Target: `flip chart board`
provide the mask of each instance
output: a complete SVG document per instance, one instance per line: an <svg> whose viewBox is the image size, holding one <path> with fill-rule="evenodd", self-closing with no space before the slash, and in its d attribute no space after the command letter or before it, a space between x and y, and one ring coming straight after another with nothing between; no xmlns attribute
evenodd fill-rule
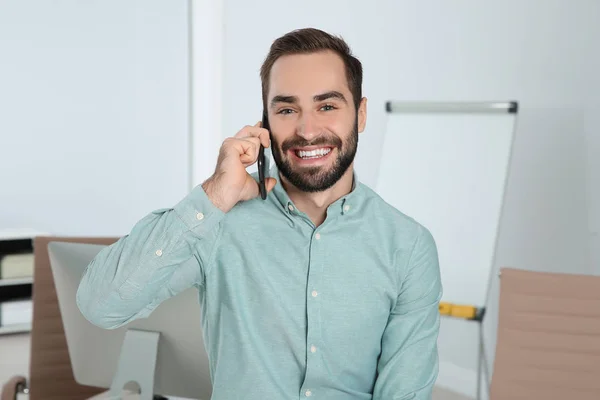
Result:
<svg viewBox="0 0 600 400"><path fill-rule="evenodd" d="M516 103L507 103L505 107L490 105L442 103L414 104L410 103L388 104L388 120L376 190L383 199L430 230L438 247L444 292L442 301L479 307L485 306L489 282L493 264L513 139L517 112Z"/></svg>

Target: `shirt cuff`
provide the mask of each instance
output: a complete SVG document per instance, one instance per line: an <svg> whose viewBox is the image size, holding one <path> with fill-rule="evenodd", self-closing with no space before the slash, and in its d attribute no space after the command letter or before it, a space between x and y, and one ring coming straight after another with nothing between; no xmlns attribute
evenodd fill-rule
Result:
<svg viewBox="0 0 600 400"><path fill-rule="evenodd" d="M197 185L191 192L173 207L175 212L191 231L201 236L211 232L214 227L220 222L225 215L223 211L214 205L206 193L201 185Z"/></svg>

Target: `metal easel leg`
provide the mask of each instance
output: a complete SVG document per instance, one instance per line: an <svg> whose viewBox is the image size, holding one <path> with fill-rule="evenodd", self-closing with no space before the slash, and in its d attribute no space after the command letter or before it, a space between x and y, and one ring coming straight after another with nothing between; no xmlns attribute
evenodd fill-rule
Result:
<svg viewBox="0 0 600 400"><path fill-rule="evenodd" d="M484 350L483 343L483 336L482 331L483 333L482 325L481 321L478 322L479 328L479 338L478 361L477 384L477 388L476 399L481 400L481 383L483 363L483 354Z"/></svg>
<svg viewBox="0 0 600 400"><path fill-rule="evenodd" d="M477 400L481 400L483 398L481 393L482 383L482 378L484 381L483 388L486 394L486 398L489 399L490 390L488 365L484 342L483 329L483 321L479 321L479 354L478 363L477 386Z"/></svg>

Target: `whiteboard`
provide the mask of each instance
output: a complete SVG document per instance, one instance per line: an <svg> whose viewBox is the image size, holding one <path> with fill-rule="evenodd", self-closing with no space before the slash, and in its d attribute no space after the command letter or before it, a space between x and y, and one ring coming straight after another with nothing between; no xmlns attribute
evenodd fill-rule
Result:
<svg viewBox="0 0 600 400"><path fill-rule="evenodd" d="M442 301L480 307L485 305L489 281L493 266L496 243L511 152L516 114L501 113L426 113L390 113L388 118L379 173L375 189L383 199L430 230L437 244L444 292Z"/></svg>

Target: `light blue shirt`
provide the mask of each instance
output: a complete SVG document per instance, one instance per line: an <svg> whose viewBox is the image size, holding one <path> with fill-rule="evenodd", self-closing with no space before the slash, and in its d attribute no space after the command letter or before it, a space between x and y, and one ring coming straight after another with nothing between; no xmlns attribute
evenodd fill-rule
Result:
<svg viewBox="0 0 600 400"><path fill-rule="evenodd" d="M301 399L346 400L430 400L438 371L437 341L440 321L439 306L442 290L436 245L429 231L425 227L388 204L366 185L358 181L355 173L352 191L329 206L325 222L317 227L291 201L279 180L265 202L259 198L239 203L226 214L213 205L200 185L173 207L153 211L136 223L128 235L101 251L86 270L77 293L78 307L90 322L108 329L117 328L135 319L147 316L164 300L194 286L199 288L205 345L209 357L214 400L297 400ZM275 165L269 176L279 176Z"/></svg>

